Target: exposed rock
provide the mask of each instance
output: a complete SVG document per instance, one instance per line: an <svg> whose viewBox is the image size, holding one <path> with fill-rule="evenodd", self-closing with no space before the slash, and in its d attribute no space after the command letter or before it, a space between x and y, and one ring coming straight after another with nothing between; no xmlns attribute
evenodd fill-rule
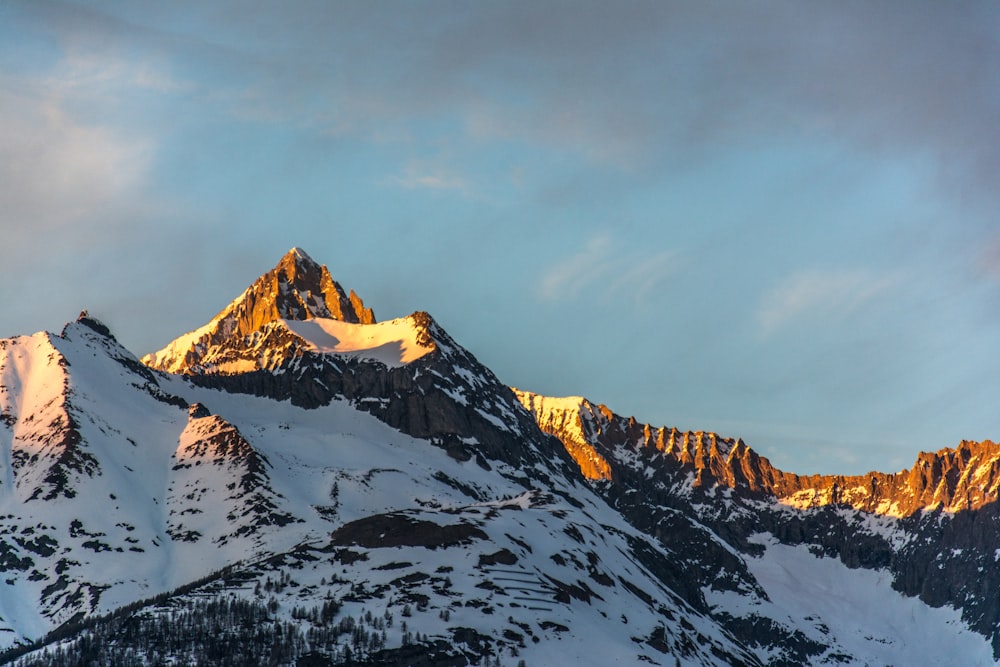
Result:
<svg viewBox="0 0 1000 667"><path fill-rule="evenodd" d="M343 398L410 436L431 440L460 459L480 454L488 459L523 465L543 461L562 475L574 476L572 461L560 444L542 433L530 415L521 407L513 393L470 353L461 347L426 313L414 313L413 317L434 351L407 364L391 367L364 359L317 353L296 347L286 328L266 327L249 340L256 346L248 352L243 341L230 339L233 354L259 358L269 349L273 363L265 369L236 373L198 373L187 376L190 382L203 386L288 401L305 408L315 408ZM537 452L546 454L540 460Z"/></svg>
<svg viewBox="0 0 1000 667"><path fill-rule="evenodd" d="M281 496L272 489L268 475L269 461L246 440L237 428L221 417L210 414L202 404L194 403L189 410L189 421L181 436L181 441L174 455L173 475L167 497L168 505L183 505L185 500L195 500L206 508L196 514L171 512L167 533L175 540L193 542L204 536L217 543L224 543L233 538L257 534L269 526L282 526L302 520L279 508ZM225 488L217 488L212 469L222 469L233 482ZM211 535L204 535L209 530L222 531Z"/></svg>
<svg viewBox="0 0 1000 667"><path fill-rule="evenodd" d="M198 419L210 416L212 414L205 405L201 403L191 403L188 409L189 418Z"/></svg>
<svg viewBox="0 0 1000 667"><path fill-rule="evenodd" d="M675 428L655 427L616 414L606 407L581 398L567 403L565 399L549 399L527 392L515 392L519 400L534 415L541 429L558 437L589 479L615 479L625 452L635 452L646 458L672 462L677 472L690 473L694 488L718 485L778 499L783 503L800 508L845 505L871 513L901 516L938 508L951 512L976 509L1000 499L1000 445L988 440L981 442L962 441L956 449L945 448L935 453L921 453L912 469L896 473L873 472L857 476L829 475L799 475L778 470L741 440L723 437L711 432L682 432ZM551 404L563 400L562 409ZM587 450L583 461L579 453Z"/></svg>
<svg viewBox="0 0 1000 667"><path fill-rule="evenodd" d="M106 337L111 337L111 333L109 328L105 324L94 318L90 317L87 310L82 310L78 318L77 322Z"/></svg>
<svg viewBox="0 0 1000 667"><path fill-rule="evenodd" d="M150 367L170 372L191 372L199 368L203 356L215 347L232 340L241 341L267 324L279 319L304 320L320 317L355 323L370 324L375 322L374 314L352 290L349 297L340 285L333 280L326 266L318 264L299 248L293 248L279 262L275 268L261 276L239 297L214 317L209 324L188 337L183 337L159 351L143 357L142 361Z"/></svg>
<svg viewBox="0 0 1000 667"><path fill-rule="evenodd" d="M516 555L508 549L503 549L491 554L480 554L478 564L479 567L499 565L515 565L518 559Z"/></svg>
<svg viewBox="0 0 1000 667"><path fill-rule="evenodd" d="M560 440L585 477L591 480L612 479L611 468L607 461L595 448L584 433L583 416L579 410L567 409L583 400L582 398L560 399L553 399L536 394L513 389L515 396L534 417L542 430L555 436Z"/></svg>
<svg viewBox="0 0 1000 667"><path fill-rule="evenodd" d="M488 539L487 535L475 525L465 522L447 525L441 525L430 521L418 519L403 513L389 513L376 515L357 520L346 524L331 534L331 544L337 546L360 546L368 548L381 548L403 546L411 546L431 548L443 548L467 543L473 539Z"/></svg>

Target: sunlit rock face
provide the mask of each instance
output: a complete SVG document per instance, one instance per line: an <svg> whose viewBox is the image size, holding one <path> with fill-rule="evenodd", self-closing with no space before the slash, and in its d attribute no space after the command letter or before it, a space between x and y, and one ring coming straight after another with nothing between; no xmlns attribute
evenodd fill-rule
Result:
<svg viewBox="0 0 1000 667"><path fill-rule="evenodd" d="M584 419L589 403L581 397L553 398L529 392L514 389L516 397L536 420L542 430L557 437L563 444L586 478L592 480L611 479L611 467L591 442L584 430L592 423L589 419L585 425Z"/></svg>
<svg viewBox="0 0 1000 667"><path fill-rule="evenodd" d="M375 322L374 314L352 290L349 294L332 278L326 266L318 264L302 250L293 247L279 262L275 268L261 276L242 294L204 326L175 340L163 349L143 357L142 361L150 367L174 373L187 373L202 370L205 356L212 354L214 349L234 339L242 339L261 330L264 326L277 320L302 321L321 317L350 323L371 324Z"/></svg>
<svg viewBox="0 0 1000 667"><path fill-rule="evenodd" d="M933 453L921 452L912 468L894 473L871 472L865 475L800 475L779 470L740 439L727 438L711 432L683 432L671 427L654 427L614 413L607 407L579 397L556 398L515 390L517 397L536 420L542 430L559 438L588 479L615 479L615 470L623 467L669 469L689 476L693 487L717 485L777 499L783 504L801 509L841 505L879 515L905 517L921 511L940 510L951 512L974 510L997 501L1000 496L1000 445L988 440L982 442L962 441L957 448L945 448Z"/></svg>

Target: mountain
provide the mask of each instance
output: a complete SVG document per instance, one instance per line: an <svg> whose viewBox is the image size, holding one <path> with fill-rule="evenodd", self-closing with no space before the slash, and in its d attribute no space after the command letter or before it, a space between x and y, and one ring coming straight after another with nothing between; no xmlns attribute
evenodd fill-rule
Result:
<svg viewBox="0 0 1000 667"><path fill-rule="evenodd" d="M916 597L934 608L949 607L961 613L962 623L990 639L995 659L1000 653L1000 608L991 592L1000 589L1000 513L996 502L1000 445L990 441L961 443L957 448L920 454L913 468L892 474L873 472L863 476L802 476L780 471L738 439L643 424L582 398L553 399L514 389L519 400L533 414L541 429L558 437L591 480L596 490L634 526L657 537L664 546L679 540L689 550L691 525L701 525L723 539L724 547L755 556L762 535L783 545L805 546L814 554L837 559L850 568L875 570L887 577L896 591ZM727 559L715 543L705 540L696 548L703 554L686 575L704 581L698 574L707 560L713 567ZM900 661L889 652L884 660Z"/></svg>
<svg viewBox="0 0 1000 667"><path fill-rule="evenodd" d="M998 446L986 441L921 455L911 471L855 477L800 476L778 470L739 439L642 424L583 398L552 398L509 388L425 312L382 322L303 251L294 248L210 322L140 360L118 343L108 327L84 312L60 332L0 339L0 641L4 664L550 665L554 664L769 665L834 664L997 664L1000 653L1000 526L996 504Z"/></svg>
<svg viewBox="0 0 1000 667"><path fill-rule="evenodd" d="M264 325L276 320L306 321L316 318L327 318L349 323L374 324L374 314L352 290L348 296L332 278L326 266L318 264L302 250L293 247L281 260L275 268L261 276L242 294L204 326L175 340L162 350L143 357L142 361L152 368L172 372L188 372L211 369L224 371L228 368L226 356L227 346L257 331Z"/></svg>

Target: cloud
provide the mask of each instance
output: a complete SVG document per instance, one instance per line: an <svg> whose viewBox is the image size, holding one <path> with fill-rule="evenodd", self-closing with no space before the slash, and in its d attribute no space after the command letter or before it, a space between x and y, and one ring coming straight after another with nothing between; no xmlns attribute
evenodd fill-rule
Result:
<svg viewBox="0 0 1000 667"><path fill-rule="evenodd" d="M163 67L157 66L147 59L127 59L106 54L84 51L68 53L41 82L41 86L62 97L74 97L80 99L110 98L119 101L138 90L146 90L162 93L181 93L196 89L192 82L175 78Z"/></svg>
<svg viewBox="0 0 1000 667"><path fill-rule="evenodd" d="M573 255L552 265L543 276L540 283L539 294L544 300L573 299L585 288L592 284L608 272L611 240L606 236L599 236L591 239L584 248Z"/></svg>
<svg viewBox="0 0 1000 667"><path fill-rule="evenodd" d="M978 248L978 255L976 259L976 264L980 274L995 280L1000 280L1000 232L995 232Z"/></svg>
<svg viewBox="0 0 1000 667"><path fill-rule="evenodd" d="M612 271L612 276L607 286L607 292L611 297L619 298L630 296L637 307L643 306L654 292L664 284L678 269L679 263L674 252L670 251L648 254L636 252L619 259Z"/></svg>
<svg viewBox="0 0 1000 667"><path fill-rule="evenodd" d="M788 277L765 294L757 310L757 322L762 335L769 336L784 328L806 319L827 323L835 323L847 318L863 306L888 292L900 282L900 275L893 273L888 274L864 269L845 269L823 270L816 269L798 272Z"/></svg>
<svg viewBox="0 0 1000 667"><path fill-rule="evenodd" d="M661 286L677 267L674 253L669 251L645 252L621 248L609 235L603 234L591 238L583 249L549 267L540 280L538 294L542 300L551 301L577 299L583 292L591 293L603 300L616 300L631 299L635 307L642 307L651 293Z"/></svg>
<svg viewBox="0 0 1000 667"><path fill-rule="evenodd" d="M468 193L468 186L465 179L443 167L427 161L411 160L407 164L402 174L394 177L393 181L407 189L424 189L441 191L450 190Z"/></svg>
<svg viewBox="0 0 1000 667"><path fill-rule="evenodd" d="M0 127L0 225L6 232L21 231L34 233L60 228L67 229L84 220L93 218L107 207L118 203L124 194L135 191L141 184L149 164L151 147L148 141L120 133L112 129L79 121L65 105L63 92L50 84L39 90L0 78L0 86L8 91L4 103L4 121Z"/></svg>
<svg viewBox="0 0 1000 667"><path fill-rule="evenodd" d="M221 2L195 14L171 2L142 10L118 3L34 3L19 9L58 31L74 49L154 53L205 82L230 113L274 123L314 125L319 131L361 135L402 132L433 117L462 127L473 151L477 142L528 142L600 165L629 169L678 168L727 146L816 140L840 143L878 159L920 156L933 165L941 185L965 201L983 199L996 203L995 173L1000 172L1000 99L995 93L1000 52L1000 5L989 0L952 5L915 1L902 13L894 3L840 2L804 11L794 2L753 3L575 2L456 3L449 0L411 5L299 3L293 12L279 3L251 0L238 4ZM151 85L178 86L172 78L138 76Z"/></svg>
<svg viewBox="0 0 1000 667"><path fill-rule="evenodd" d="M135 123L129 106L148 93L158 100L164 86L175 92L177 83L137 57L127 62L101 57L72 55L53 62L50 66L33 73L12 71L0 73L0 90L4 91L4 120L0 129L0 265L21 276L26 268L32 269L32 284L49 295L50 308L68 313L83 306L99 307L102 300L123 299L155 276L154 267L172 269L168 258L183 247L185 219L178 204L155 190L152 175L164 135L158 123ZM23 288L21 278L1 291ZM91 293L88 304L79 303L80 293ZM26 317L31 308L26 304L19 309Z"/></svg>
<svg viewBox="0 0 1000 667"><path fill-rule="evenodd" d="M70 39L63 56L45 66L0 68L0 87L4 92L4 121L0 126L0 228L6 233L0 253L16 260L19 245L37 247L40 232L60 231L60 237L46 237L49 246L63 245L67 248L96 242L103 231L105 241L121 236L126 228L134 230L154 211L163 214L172 207L161 197L154 196L149 182L160 148L177 119L163 102L185 96L196 88L193 83L176 77L156 59L137 54L114 53L114 49L89 49Z"/></svg>

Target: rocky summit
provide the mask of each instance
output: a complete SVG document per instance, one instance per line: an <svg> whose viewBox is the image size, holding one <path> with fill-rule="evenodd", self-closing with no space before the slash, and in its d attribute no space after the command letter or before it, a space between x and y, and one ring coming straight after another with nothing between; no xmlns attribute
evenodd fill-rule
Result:
<svg viewBox="0 0 1000 667"><path fill-rule="evenodd" d="M141 359L118 343L110 328L85 312L59 332L0 339L0 663L22 665L597 665L1000 665L1000 514L998 504L1000 445L986 441L920 454L911 470L855 476L799 475L777 469L736 436L644 424L581 397L553 398L509 387L424 311L377 323L371 309L300 249L293 249L205 325Z"/></svg>
<svg viewBox="0 0 1000 667"><path fill-rule="evenodd" d="M376 321L373 313L352 290L349 295L332 278L326 266L318 264L302 250L293 247L272 270L264 274L207 324L197 330L175 340L162 350L145 356L142 360L149 367L175 373L192 373L212 368L221 347L240 341L275 320L310 320L316 318L328 318L350 323L372 324Z"/></svg>

